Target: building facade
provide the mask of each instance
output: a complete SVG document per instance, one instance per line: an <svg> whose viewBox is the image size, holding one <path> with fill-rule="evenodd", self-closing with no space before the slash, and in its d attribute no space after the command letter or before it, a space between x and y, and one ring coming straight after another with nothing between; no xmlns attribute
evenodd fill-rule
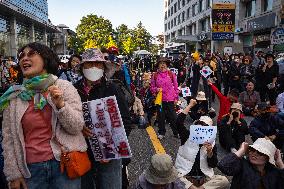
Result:
<svg viewBox="0 0 284 189"><path fill-rule="evenodd" d="M277 46L271 44L271 33L277 28L281 27L281 14L284 15L284 0L236 0L235 3L236 7L235 12L235 35L234 40L212 41L211 39L212 23L212 0L164 0L164 24L165 48L169 50L173 47L192 52L196 50L203 52L224 52L224 48L231 48L233 52L247 52L259 49L273 49ZM278 48L282 49L281 44Z"/></svg>
<svg viewBox="0 0 284 189"><path fill-rule="evenodd" d="M0 54L7 56L11 56L16 57L17 49L28 43L33 42L39 42L49 46L51 46L53 33L61 32L48 20L48 7L47 0L0 0Z"/></svg>
<svg viewBox="0 0 284 189"><path fill-rule="evenodd" d="M242 0L237 2L237 7L236 12L238 15L238 20L236 23L236 40L243 44L243 48L245 52L251 52L259 50L268 51L280 51L284 52L284 44L278 43L280 44L273 45L271 39L274 30L278 28L283 28L283 23L281 23L281 15L283 12L284 4L284 0ZM284 32L282 35L284 39Z"/></svg>

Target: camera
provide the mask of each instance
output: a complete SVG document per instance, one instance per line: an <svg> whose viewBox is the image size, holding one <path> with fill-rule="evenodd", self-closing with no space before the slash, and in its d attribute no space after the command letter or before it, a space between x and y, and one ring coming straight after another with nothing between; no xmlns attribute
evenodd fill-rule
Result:
<svg viewBox="0 0 284 189"><path fill-rule="evenodd" d="M232 115L234 119L238 117L239 116L239 112L234 111L233 113L232 111Z"/></svg>

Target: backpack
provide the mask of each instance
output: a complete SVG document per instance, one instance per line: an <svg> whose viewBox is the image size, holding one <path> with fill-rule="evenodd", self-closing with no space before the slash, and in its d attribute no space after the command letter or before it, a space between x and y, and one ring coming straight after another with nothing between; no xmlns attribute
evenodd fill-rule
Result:
<svg viewBox="0 0 284 189"><path fill-rule="evenodd" d="M108 82L113 83L115 83L121 91L123 94L123 95L125 98L129 107L132 107L135 101L135 97L134 97L133 93L129 87L127 86L121 81L117 79L109 79Z"/></svg>

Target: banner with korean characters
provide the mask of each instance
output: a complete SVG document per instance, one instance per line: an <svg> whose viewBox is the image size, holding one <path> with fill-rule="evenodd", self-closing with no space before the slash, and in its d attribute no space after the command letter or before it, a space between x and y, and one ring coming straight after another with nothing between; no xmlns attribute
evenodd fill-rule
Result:
<svg viewBox="0 0 284 189"><path fill-rule="evenodd" d="M235 22L235 0L213 0L212 13L212 40L218 41L219 40L234 40Z"/></svg>
<svg viewBox="0 0 284 189"><path fill-rule="evenodd" d="M115 159L128 158L132 156L130 148L121 117L116 98L115 96L112 96L104 98L95 100L83 103L83 110L85 123L88 128L92 131L94 137L89 137L88 140L95 159L96 161L107 160Z"/></svg>

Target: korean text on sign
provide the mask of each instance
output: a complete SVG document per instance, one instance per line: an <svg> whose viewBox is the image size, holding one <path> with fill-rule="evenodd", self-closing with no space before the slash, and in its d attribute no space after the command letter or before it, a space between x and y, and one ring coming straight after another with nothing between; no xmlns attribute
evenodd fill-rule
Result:
<svg viewBox="0 0 284 189"><path fill-rule="evenodd" d="M217 132L217 127L215 126L207 126L195 125L191 125L190 128L190 140L195 143L200 144L205 144L203 143L208 142L212 144L215 141Z"/></svg>
<svg viewBox="0 0 284 189"><path fill-rule="evenodd" d="M125 158L131 157L131 152L119 110L115 96L111 96L104 98L95 100L84 103L83 104L84 119L87 127L92 131L93 135L94 136L88 139L95 159L95 161L116 159Z"/></svg>

